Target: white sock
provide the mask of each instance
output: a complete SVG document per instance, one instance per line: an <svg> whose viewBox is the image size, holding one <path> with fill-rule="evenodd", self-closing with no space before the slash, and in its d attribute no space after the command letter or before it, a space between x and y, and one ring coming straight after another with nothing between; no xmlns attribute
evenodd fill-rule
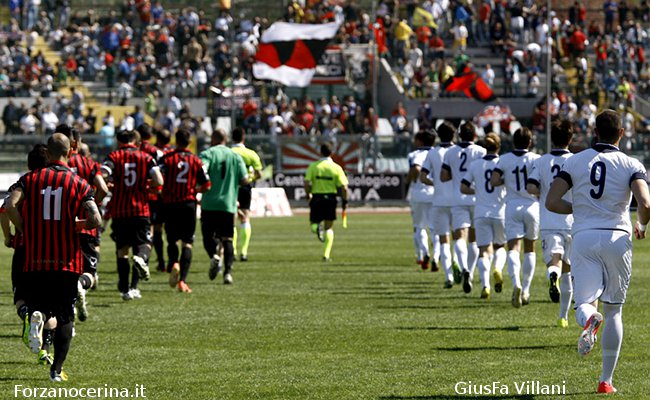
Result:
<svg viewBox="0 0 650 400"><path fill-rule="evenodd" d="M479 257L479 250L477 245L476 242L472 242L469 244L468 251L468 269L472 278L475 268L476 268Z"/></svg>
<svg viewBox="0 0 650 400"><path fill-rule="evenodd" d="M601 336L602 358L603 369L600 381L611 384L614 371L618 359L623 338L622 304L611 304L603 303L604 319L604 325Z"/></svg>
<svg viewBox="0 0 650 400"><path fill-rule="evenodd" d="M524 253L523 272L523 293L530 294L530 289L534 275L536 264L536 257L534 252Z"/></svg>
<svg viewBox="0 0 650 400"><path fill-rule="evenodd" d="M479 274L480 280L483 287L490 288L490 280L489 275L490 269L489 257L480 257L477 263Z"/></svg>
<svg viewBox="0 0 650 400"><path fill-rule="evenodd" d="M507 252L505 248L501 246L494 254L494 267L496 271L502 272L506 262L507 258Z"/></svg>
<svg viewBox="0 0 650 400"><path fill-rule="evenodd" d="M513 287L521 287L520 274L521 265L519 256L521 256L519 252L514 250L510 250L507 254L508 264L508 271L512 281Z"/></svg>
<svg viewBox="0 0 650 400"><path fill-rule="evenodd" d="M584 328L588 320L593 314L597 312L597 308L592 305L588 303L584 303L586 304L581 304L577 306L576 311L576 321L580 327Z"/></svg>
<svg viewBox="0 0 650 400"><path fill-rule="evenodd" d="M456 261L457 261L462 271L468 271L468 252L467 243L465 239L456 239L454 245L454 249L456 257Z"/></svg>
<svg viewBox="0 0 650 400"><path fill-rule="evenodd" d="M439 261L440 257L440 249L441 245L440 244L439 238L438 236L433 234L434 231L431 227L429 231L430 231L432 239L432 259L437 262Z"/></svg>
<svg viewBox="0 0 650 400"><path fill-rule="evenodd" d="M451 247L449 243L442 243L440 253L440 264L441 264L446 276L446 280L453 281L453 275L451 266L452 262Z"/></svg>
<svg viewBox="0 0 650 400"><path fill-rule="evenodd" d="M571 273L569 272L561 275L560 278L560 318L568 319L568 314L572 298L573 292L573 286L571 280Z"/></svg>
<svg viewBox="0 0 650 400"><path fill-rule="evenodd" d="M423 260L424 256L428 254L428 238L426 230L421 228L414 228L414 233L413 238L416 251L416 256L418 261Z"/></svg>
<svg viewBox="0 0 650 400"><path fill-rule="evenodd" d="M551 278L550 277L551 273L555 272L558 278L561 276L561 271L560 267L551 264L551 265L548 266L546 272L546 276L547 280Z"/></svg>

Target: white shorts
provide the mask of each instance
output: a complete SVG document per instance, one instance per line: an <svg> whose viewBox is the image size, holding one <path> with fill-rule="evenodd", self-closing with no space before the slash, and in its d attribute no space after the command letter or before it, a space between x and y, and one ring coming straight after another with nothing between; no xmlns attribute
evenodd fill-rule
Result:
<svg viewBox="0 0 650 400"><path fill-rule="evenodd" d="M507 204L506 207L505 223L506 235L507 240L519 239L524 238L530 240L535 240L538 238L539 216L539 202L535 202L531 204L514 204L516 205Z"/></svg>
<svg viewBox="0 0 650 400"><path fill-rule="evenodd" d="M479 247L487 246L493 243L498 245L502 245L506 243L504 220L502 219L480 217L474 219L474 226L476 234L476 242Z"/></svg>
<svg viewBox="0 0 650 400"><path fill-rule="evenodd" d="M472 226L472 223L474 211L474 206L455 206L451 207L452 219L452 226L453 230L456 230L464 228L468 228Z"/></svg>
<svg viewBox="0 0 650 400"><path fill-rule="evenodd" d="M413 223L413 227L416 228L424 229L428 227L432 227L431 223L433 222L431 215L432 213L432 204L429 202L411 202L411 212Z"/></svg>
<svg viewBox="0 0 650 400"><path fill-rule="evenodd" d="M433 206L432 210L431 215L433 222L435 234L439 236L442 235L446 235L450 234L451 225L452 217L451 207L447 207Z"/></svg>
<svg viewBox="0 0 650 400"><path fill-rule="evenodd" d="M558 254L562 256L561 258L563 262L570 265L571 264L569 256L572 244L572 239L570 231L558 231L542 230L540 234L542 241L542 246L544 262L548 265L551 262L553 254Z"/></svg>
<svg viewBox="0 0 650 400"><path fill-rule="evenodd" d="M623 231L607 230L589 230L578 232L573 238L573 243L571 252L572 268L572 274L574 282L574 297L575 305L590 303L597 299L609 303L620 304L624 303L631 276L632 262L632 243L629 234Z"/></svg>

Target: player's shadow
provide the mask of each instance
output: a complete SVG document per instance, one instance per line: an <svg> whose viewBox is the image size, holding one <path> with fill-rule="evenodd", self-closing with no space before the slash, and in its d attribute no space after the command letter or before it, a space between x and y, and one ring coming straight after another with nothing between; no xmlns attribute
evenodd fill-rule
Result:
<svg viewBox="0 0 650 400"><path fill-rule="evenodd" d="M491 327L469 327L465 326L451 327L427 326L423 327L397 327L396 330L459 330L464 331L468 330L489 331L518 331L523 327L517 326Z"/></svg>
<svg viewBox="0 0 650 400"><path fill-rule="evenodd" d="M461 352L468 351L466 352L477 351L509 351L516 350L514 351L525 350L542 350L549 351L547 350L570 349L574 349L576 345L570 344L563 344L559 345L541 345L519 346L491 346L469 347L433 347L432 350L437 351L457 352Z"/></svg>
<svg viewBox="0 0 650 400"><path fill-rule="evenodd" d="M13 339L18 338L21 336L17 334L0 334L0 339Z"/></svg>

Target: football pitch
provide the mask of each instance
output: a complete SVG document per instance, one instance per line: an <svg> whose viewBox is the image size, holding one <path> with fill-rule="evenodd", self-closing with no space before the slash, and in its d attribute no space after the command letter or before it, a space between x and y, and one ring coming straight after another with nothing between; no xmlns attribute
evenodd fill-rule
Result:
<svg viewBox="0 0 650 400"><path fill-rule="evenodd" d="M221 276L214 281L208 280L208 258L197 235L193 263L188 282L194 292L188 296L168 287L167 274L153 272L151 281L141 283L142 299L124 303L116 289L114 243L105 235L103 242L99 289L88 294L90 316L86 322L76 324L76 336L64 368L71 378L62 388L130 388L144 386L147 399L348 399L551 398L594 399L601 367L601 345L586 359L580 359L575 348L580 330L570 312L570 329L556 328L558 305L549 301L544 266L539 255L530 305L517 310L510 305L511 285L506 272L504 293L492 293L491 302L479 300L480 286L476 277L473 293L465 296L460 286L443 291L444 274L419 271L414 259L410 217L407 213L362 215L350 213L347 231L337 223L332 263L321 263L321 243L310 232L306 216L253 220L253 234L248 263L235 262L232 287L223 285ZM624 312L625 329L623 347L613 383L624 398L648 399L650 388L650 239L635 243L633 277ZM0 399L15 399L16 387L51 387L46 368L40 365L19 338L20 327L10 292L10 251L2 246L0 258ZM516 388L528 381L563 387L567 395L518 395ZM477 395L456 393L469 385L506 385L509 394Z"/></svg>

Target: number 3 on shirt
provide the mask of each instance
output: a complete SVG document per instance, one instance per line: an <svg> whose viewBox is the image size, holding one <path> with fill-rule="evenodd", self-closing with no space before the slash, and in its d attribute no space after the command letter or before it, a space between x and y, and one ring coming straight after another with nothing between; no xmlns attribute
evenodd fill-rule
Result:
<svg viewBox="0 0 650 400"><path fill-rule="evenodd" d="M596 161L593 165L591 169L590 178L591 184L597 188L590 190L590 196L594 199L600 199L604 193L604 189L606 177L606 167L605 163L601 161Z"/></svg>

